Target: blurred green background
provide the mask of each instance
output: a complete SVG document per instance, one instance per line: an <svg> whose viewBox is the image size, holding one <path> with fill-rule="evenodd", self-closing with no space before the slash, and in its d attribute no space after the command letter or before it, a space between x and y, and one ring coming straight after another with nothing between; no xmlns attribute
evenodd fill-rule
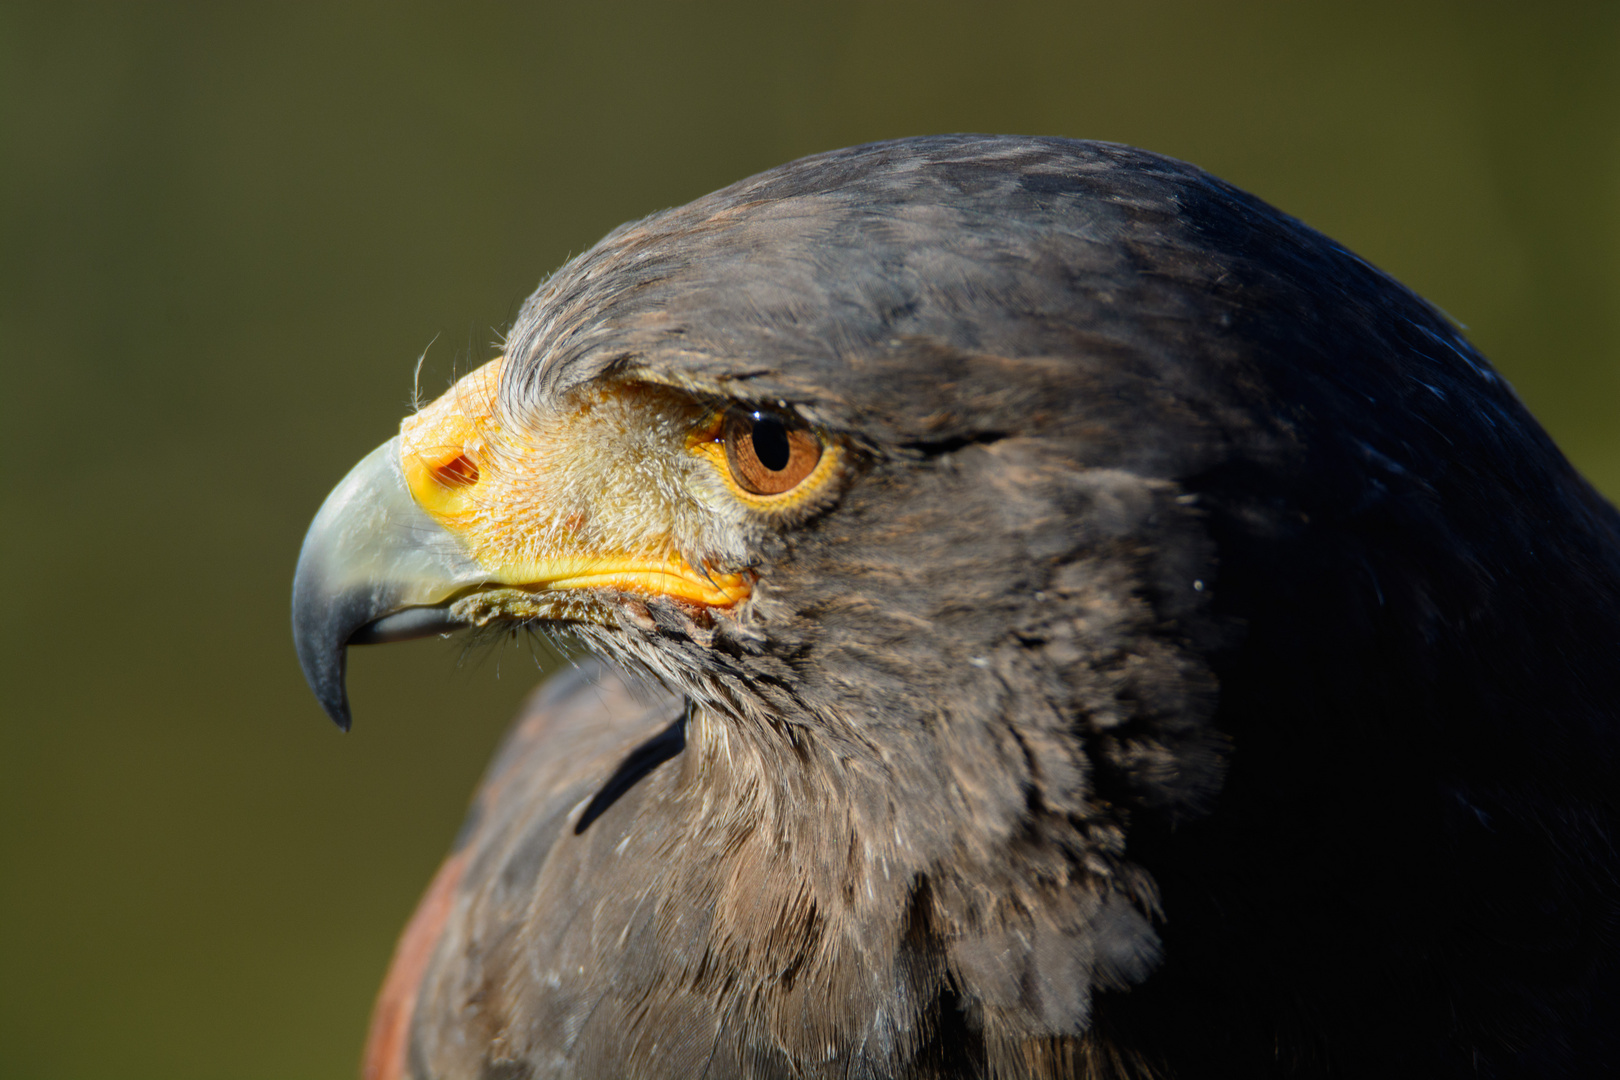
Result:
<svg viewBox="0 0 1620 1080"><path fill-rule="evenodd" d="M0 1072L6 1078L333 1078L353 1076L374 987L504 722L539 675L528 649L470 655L439 640L354 655L355 733L343 738L323 718L299 678L287 627L288 588L301 534L326 490L406 412L418 356L429 392L490 355L499 330L544 275L613 226L799 155L868 140L949 130L1045 133L1122 140L1193 161L1300 216L1401 278L1463 322L1579 466L1611 495L1620 492L1620 5L1119 3L693 4L345 4L293 6L10 3L0 6L0 541L5 575L0 734Z"/></svg>

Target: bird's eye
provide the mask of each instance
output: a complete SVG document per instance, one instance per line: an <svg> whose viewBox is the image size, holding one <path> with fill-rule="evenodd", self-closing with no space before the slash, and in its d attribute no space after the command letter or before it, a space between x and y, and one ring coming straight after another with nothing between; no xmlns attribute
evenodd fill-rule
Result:
<svg viewBox="0 0 1620 1080"><path fill-rule="evenodd" d="M784 494L794 489L814 471L822 455L822 442L813 431L778 414L766 411L731 416L725 427L724 442L727 460L733 478L745 491L757 495L770 496Z"/></svg>

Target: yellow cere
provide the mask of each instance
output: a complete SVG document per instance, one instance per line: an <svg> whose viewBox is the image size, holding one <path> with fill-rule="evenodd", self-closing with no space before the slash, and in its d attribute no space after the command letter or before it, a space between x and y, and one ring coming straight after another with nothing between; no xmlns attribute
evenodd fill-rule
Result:
<svg viewBox="0 0 1620 1080"><path fill-rule="evenodd" d="M654 409L647 393L619 384L574 393L563 408L518 426L504 421L497 401L504 358L497 358L465 376L435 402L401 422L401 466L412 497L489 571L492 584L534 593L603 588L638 594L665 596L704 606L729 607L749 596L752 584L744 575L697 571L680 553L682 541L703 535L707 515L685 495L679 461L670 461L669 444L682 442L656 422L670 411ZM695 419L689 406L668 422L689 426Z"/></svg>

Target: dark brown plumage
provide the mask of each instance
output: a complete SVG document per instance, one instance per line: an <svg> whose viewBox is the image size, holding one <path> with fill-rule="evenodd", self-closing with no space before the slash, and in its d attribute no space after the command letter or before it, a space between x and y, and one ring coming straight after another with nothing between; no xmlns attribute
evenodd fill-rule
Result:
<svg viewBox="0 0 1620 1080"><path fill-rule="evenodd" d="M343 722L343 645L479 621L567 620L607 660L544 688L496 761L381 1003L369 1068L384 1077L1592 1077L1620 1063L1615 804L1620 644L1620 518L1568 465L1487 362L1428 304L1319 234L1192 167L1125 147L1051 139L952 137L876 144L798 161L619 230L554 275L526 305L487 379L425 417L323 509L301 559L294 621L311 685ZM771 462L789 431L822 462L784 496L736 489L735 447ZM349 572L342 552L379 543L388 560L431 548L433 570ZM387 525L355 525L382 498Z"/></svg>

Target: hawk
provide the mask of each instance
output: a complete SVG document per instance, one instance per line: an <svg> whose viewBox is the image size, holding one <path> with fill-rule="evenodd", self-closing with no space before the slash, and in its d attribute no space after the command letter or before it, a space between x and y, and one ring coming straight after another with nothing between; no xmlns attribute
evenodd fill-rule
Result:
<svg viewBox="0 0 1620 1080"><path fill-rule="evenodd" d="M455 848L406 933L379 1004L365 1067L374 1078L1594 1077L1620 1064L1616 812L1620 653L1620 518L1570 466L1489 363L1434 308L1359 257L1264 203L1188 165L1124 146L1050 138L955 136L883 142L802 159L618 229L555 273L523 306L498 358L466 375L351 472L321 508L300 554L292 611L298 654L318 700L346 728L345 647L459 629L568 628L599 658L543 686L492 765Z"/></svg>

